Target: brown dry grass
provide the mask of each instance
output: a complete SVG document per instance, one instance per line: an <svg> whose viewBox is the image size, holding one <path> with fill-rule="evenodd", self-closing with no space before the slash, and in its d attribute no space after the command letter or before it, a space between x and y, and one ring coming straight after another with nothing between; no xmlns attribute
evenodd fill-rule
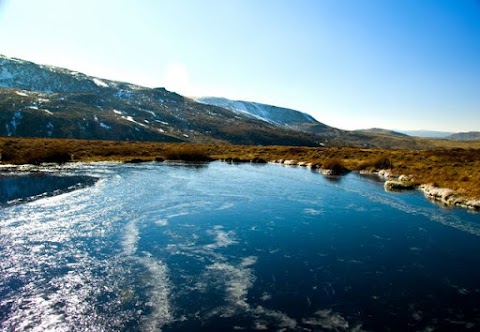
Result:
<svg viewBox="0 0 480 332"><path fill-rule="evenodd" d="M139 142L95 141L59 139L0 138L1 162L18 164L29 163L79 161L142 161L172 159L191 161L218 160L227 160L239 162L257 162L284 159L309 162L325 168L333 162L353 171L390 168L395 175L411 175L415 184L434 183L438 186L450 188L470 198L480 198L480 149L464 148L425 150L389 150L381 149L293 147L283 146L255 146L204 144L186 144Z"/></svg>

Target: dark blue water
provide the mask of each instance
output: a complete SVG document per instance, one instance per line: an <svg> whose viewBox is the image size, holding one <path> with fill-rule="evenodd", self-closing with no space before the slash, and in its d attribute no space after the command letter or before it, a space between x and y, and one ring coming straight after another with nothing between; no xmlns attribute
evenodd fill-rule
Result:
<svg viewBox="0 0 480 332"><path fill-rule="evenodd" d="M267 330L300 331L469 331L480 329L480 216L460 209L445 209L428 202L419 192L385 193L381 183L352 174L338 179L329 179L305 169L266 165L230 165L217 162L201 166L166 164L117 165L109 164L82 165L69 171L70 175L102 178L94 186L20 205L0 209L0 325L2 330L109 331L244 331Z"/></svg>
<svg viewBox="0 0 480 332"><path fill-rule="evenodd" d="M87 176L69 175L68 176L55 174L35 173L30 174L16 175L11 174L0 176L0 207L5 206L22 203L41 198L71 191L92 185L96 182L96 178Z"/></svg>

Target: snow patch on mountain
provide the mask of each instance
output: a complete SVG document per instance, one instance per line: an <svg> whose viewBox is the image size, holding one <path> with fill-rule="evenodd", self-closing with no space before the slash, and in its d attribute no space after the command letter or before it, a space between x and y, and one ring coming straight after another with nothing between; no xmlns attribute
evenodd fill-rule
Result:
<svg viewBox="0 0 480 332"><path fill-rule="evenodd" d="M7 133L7 136L11 136L15 135L17 127L20 123L20 121L22 118L23 117L21 112L20 111L16 111L18 112L15 112L11 120L5 125Z"/></svg>
<svg viewBox="0 0 480 332"><path fill-rule="evenodd" d="M120 117L130 122L134 123L143 127L148 127L144 124L140 123L135 120L130 116L122 116Z"/></svg>
<svg viewBox="0 0 480 332"><path fill-rule="evenodd" d="M112 128L112 127L102 122L100 122L100 127L104 129L107 129L108 130Z"/></svg>
<svg viewBox="0 0 480 332"><path fill-rule="evenodd" d="M228 109L241 116L260 120L274 125L278 125L289 128L293 125L301 123L318 123L313 117L305 113L291 109L253 102L234 100L230 100L225 98L209 97L203 97L195 99L197 102L217 106Z"/></svg>
<svg viewBox="0 0 480 332"><path fill-rule="evenodd" d="M28 97L28 94L24 93L26 92L16 91L15 93L20 96Z"/></svg>
<svg viewBox="0 0 480 332"><path fill-rule="evenodd" d="M47 135L48 137L52 137L54 126L50 121L49 121L46 127L47 129Z"/></svg>
<svg viewBox="0 0 480 332"><path fill-rule="evenodd" d="M108 88L109 86L109 85L105 83L105 82L99 79L95 78L92 79L92 80L96 85L100 87L104 87Z"/></svg>

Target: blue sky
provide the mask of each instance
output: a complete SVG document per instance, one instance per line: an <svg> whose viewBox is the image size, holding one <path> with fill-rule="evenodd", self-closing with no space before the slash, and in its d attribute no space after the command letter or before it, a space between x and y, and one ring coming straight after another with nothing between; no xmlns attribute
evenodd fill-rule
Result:
<svg viewBox="0 0 480 332"><path fill-rule="evenodd" d="M121 80L153 87L161 86L188 96L209 95L262 102L304 111L326 124L345 129L379 127L391 129L425 129L449 131L480 130L480 0L166 0L82 0L0 0L0 53L41 63L65 67L100 77Z"/></svg>

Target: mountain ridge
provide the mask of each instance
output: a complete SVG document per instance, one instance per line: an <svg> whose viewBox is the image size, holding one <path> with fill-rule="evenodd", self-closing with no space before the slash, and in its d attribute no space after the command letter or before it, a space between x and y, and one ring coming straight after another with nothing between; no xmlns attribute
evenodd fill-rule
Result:
<svg viewBox="0 0 480 332"><path fill-rule="evenodd" d="M364 129L356 130L354 131L360 132L373 133L385 135L396 136L405 137L410 136L406 134L401 132L387 129L377 128L370 128L368 129Z"/></svg>
<svg viewBox="0 0 480 332"><path fill-rule="evenodd" d="M257 144L318 145L319 138L312 135L302 134L289 130L281 130L271 125L261 121L243 118L228 110L222 108L199 103L163 88L148 88L128 83L109 80L91 76L67 69L36 64L28 61L0 56L0 85L1 89L0 112L0 135L8 136L103 139L201 142L228 142L238 144Z"/></svg>
<svg viewBox="0 0 480 332"><path fill-rule="evenodd" d="M480 131L470 131L468 132L461 132L450 135L446 137L444 138L448 140L461 141L473 141L480 140Z"/></svg>
<svg viewBox="0 0 480 332"><path fill-rule="evenodd" d="M375 133L347 131L325 125L306 113L281 107L252 102L241 102L244 110L232 109L198 102L162 88L149 88L125 82L114 81L88 75L67 69L36 64L32 62L0 56L0 135L6 136L126 140L171 142L226 143L250 145L346 146L415 149L432 147L428 142L408 137L393 136Z"/></svg>

